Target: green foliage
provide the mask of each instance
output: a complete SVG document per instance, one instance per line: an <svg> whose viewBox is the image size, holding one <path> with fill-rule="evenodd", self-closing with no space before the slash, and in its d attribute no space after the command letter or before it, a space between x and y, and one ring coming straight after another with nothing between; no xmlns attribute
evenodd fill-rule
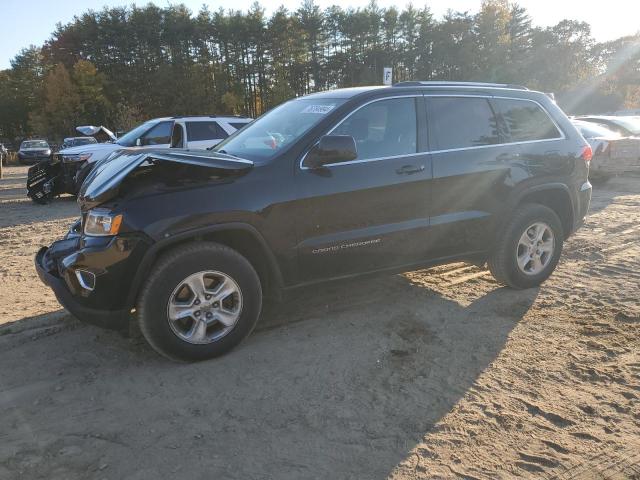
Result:
<svg viewBox="0 0 640 480"><path fill-rule="evenodd" d="M183 5L116 7L84 12L65 25L59 25L42 48L30 46L13 59L11 69L0 73L0 137L13 138L32 134L49 135L55 139L74 134L73 127L79 124L103 124L117 130L125 130L146 117L183 114L231 113L255 116L292 97L326 89L381 83L383 67L394 67L394 81L414 79L484 81L518 83L557 94L562 106L570 112L638 106L640 99L640 36L628 37L602 44L594 42L588 24L567 20L546 28L533 27L525 9L509 0L484 0L479 13L449 11L441 20L434 19L428 8L381 8L373 0L363 9L335 6L322 10L311 0L303 0L298 9L289 12L282 6L268 18L260 4L255 2L248 11L211 11L205 5L195 15Z"/></svg>
<svg viewBox="0 0 640 480"><path fill-rule="evenodd" d="M37 109L32 112L30 120L31 130L37 132L41 135L54 136L58 134L73 131L74 126L78 124L81 101L79 90L73 83L70 75L64 65L58 64L46 75L42 101Z"/></svg>

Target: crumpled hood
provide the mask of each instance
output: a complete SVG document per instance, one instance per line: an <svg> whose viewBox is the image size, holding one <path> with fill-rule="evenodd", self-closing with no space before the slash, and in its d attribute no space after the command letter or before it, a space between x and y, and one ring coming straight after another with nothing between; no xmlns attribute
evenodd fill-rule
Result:
<svg viewBox="0 0 640 480"><path fill-rule="evenodd" d="M117 196L123 181L137 168L144 164L151 165L161 162L166 162L214 169L217 175L224 176L240 175L247 172L255 165L251 161L224 154L202 150L162 149L152 150L124 149L119 152L97 163L82 185L78 197L78 201L83 211L101 204Z"/></svg>
<svg viewBox="0 0 640 480"><path fill-rule="evenodd" d="M91 163L98 161L115 151L124 148L120 145L115 143L92 143L94 144L81 145L60 150L58 153L62 155L79 154L91 153L92 155L89 161Z"/></svg>

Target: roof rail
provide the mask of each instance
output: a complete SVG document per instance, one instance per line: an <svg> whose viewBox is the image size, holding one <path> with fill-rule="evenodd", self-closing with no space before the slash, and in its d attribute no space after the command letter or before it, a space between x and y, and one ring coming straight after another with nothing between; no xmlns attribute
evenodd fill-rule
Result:
<svg viewBox="0 0 640 480"><path fill-rule="evenodd" d="M439 81L403 81L393 84L393 87L409 87L422 86L451 87L464 87L505 88L523 90L530 90L526 87L521 85L511 84L476 82Z"/></svg>
<svg viewBox="0 0 640 480"><path fill-rule="evenodd" d="M234 118L245 119L249 118L241 115L211 115L204 114L200 115L180 115L169 117L173 119L188 118Z"/></svg>

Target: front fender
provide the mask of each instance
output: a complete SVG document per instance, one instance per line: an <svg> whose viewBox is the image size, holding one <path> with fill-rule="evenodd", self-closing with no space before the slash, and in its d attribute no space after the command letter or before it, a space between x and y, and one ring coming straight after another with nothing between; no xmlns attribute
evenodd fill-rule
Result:
<svg viewBox="0 0 640 480"><path fill-rule="evenodd" d="M175 233L156 242L148 249L139 266L133 281L127 300L127 305L134 307L140 290L144 281L147 277L158 257L167 250L185 242L204 240L207 236L218 233L233 232L241 231L251 235L260 246L274 282L277 289L283 288L283 279L280 267L271 248L257 229L248 223L233 222L229 223L211 225L190 229L179 233Z"/></svg>

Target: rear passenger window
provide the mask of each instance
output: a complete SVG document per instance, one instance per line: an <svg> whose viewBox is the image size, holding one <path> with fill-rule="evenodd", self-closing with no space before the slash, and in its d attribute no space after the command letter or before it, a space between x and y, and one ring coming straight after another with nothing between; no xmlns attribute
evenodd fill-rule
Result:
<svg viewBox="0 0 640 480"><path fill-rule="evenodd" d="M560 138L561 134L546 112L536 103L529 101L509 99L493 99L492 101L497 111L502 118L510 134L510 142L518 142L539 140Z"/></svg>
<svg viewBox="0 0 640 480"><path fill-rule="evenodd" d="M409 97L377 101L362 107L346 119L333 130L331 134L352 136L355 140L358 152L357 160L400 156L417 152L417 126L415 102L414 98Z"/></svg>
<svg viewBox="0 0 640 480"><path fill-rule="evenodd" d="M224 139L229 136L223 128L216 122L206 121L200 122L186 122L188 141L200 141L218 139Z"/></svg>
<svg viewBox="0 0 640 480"><path fill-rule="evenodd" d="M432 97L428 99L429 120L432 140L437 150L455 149L498 144L498 127L496 118L487 100L483 98L447 97Z"/></svg>

